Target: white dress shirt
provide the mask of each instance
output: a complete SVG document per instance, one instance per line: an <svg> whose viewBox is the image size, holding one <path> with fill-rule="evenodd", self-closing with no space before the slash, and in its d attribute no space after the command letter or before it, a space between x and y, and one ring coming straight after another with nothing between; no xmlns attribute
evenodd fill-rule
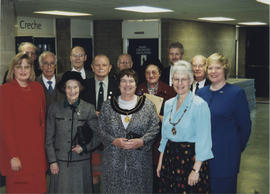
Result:
<svg viewBox="0 0 270 194"><path fill-rule="evenodd" d="M82 78L85 79L86 79L86 75L85 70L83 67L80 71L76 70L73 66L72 71L80 72L78 73L80 73Z"/></svg>
<svg viewBox="0 0 270 194"><path fill-rule="evenodd" d="M52 85L51 85L53 89L54 90L56 83L55 75L50 79L52 80L48 80L42 73L42 80L47 89L48 90L49 90L49 86L48 81L52 81Z"/></svg>

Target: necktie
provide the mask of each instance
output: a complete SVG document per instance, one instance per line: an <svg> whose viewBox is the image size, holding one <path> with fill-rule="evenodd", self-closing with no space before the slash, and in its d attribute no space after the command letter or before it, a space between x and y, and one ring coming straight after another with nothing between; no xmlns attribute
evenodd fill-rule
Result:
<svg viewBox="0 0 270 194"><path fill-rule="evenodd" d="M48 89L50 94L52 94L53 90L52 83L52 81L47 81L48 85L49 83L49 88Z"/></svg>
<svg viewBox="0 0 270 194"><path fill-rule="evenodd" d="M104 100L104 93L103 86L103 82L100 82L100 86L98 96L98 97L97 111L100 111L102 104Z"/></svg>
<svg viewBox="0 0 270 194"><path fill-rule="evenodd" d="M199 89L199 82L196 83L195 94L196 94Z"/></svg>

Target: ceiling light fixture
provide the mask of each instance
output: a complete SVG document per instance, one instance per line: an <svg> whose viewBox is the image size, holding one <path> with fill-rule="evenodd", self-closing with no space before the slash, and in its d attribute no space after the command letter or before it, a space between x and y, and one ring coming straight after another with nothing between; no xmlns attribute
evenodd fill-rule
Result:
<svg viewBox="0 0 270 194"><path fill-rule="evenodd" d="M260 22L241 22L237 24L241 25L268 25L266 23Z"/></svg>
<svg viewBox="0 0 270 194"><path fill-rule="evenodd" d="M173 12L173 10L162 8L155 7L145 6L132 6L128 7L123 7L113 8L117 10L128 11L136 12L145 13L156 13L169 12Z"/></svg>
<svg viewBox="0 0 270 194"><path fill-rule="evenodd" d="M236 20L232 18L222 17L204 17L202 18L198 18L199 20L214 21L231 21Z"/></svg>
<svg viewBox="0 0 270 194"><path fill-rule="evenodd" d="M258 2L263 3L269 5L270 5L270 0L255 0Z"/></svg>
<svg viewBox="0 0 270 194"><path fill-rule="evenodd" d="M90 16L93 14L85 13L73 12L63 11L59 11L56 10L52 11L36 11L33 13L42 14L56 15L67 16Z"/></svg>

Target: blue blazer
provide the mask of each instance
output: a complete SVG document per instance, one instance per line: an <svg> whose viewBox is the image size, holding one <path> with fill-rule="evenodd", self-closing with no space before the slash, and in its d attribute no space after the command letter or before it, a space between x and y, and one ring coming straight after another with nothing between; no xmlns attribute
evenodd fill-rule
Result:
<svg viewBox="0 0 270 194"><path fill-rule="evenodd" d="M244 90L237 86L226 83L224 87L219 90L215 91L211 91L209 86L200 89L197 94L203 98L208 104L210 109L211 115L212 137L212 150L215 157L209 161L209 166L210 174L211 178L220 177L231 177L236 175L239 171L241 153L245 148L250 135L251 129L251 125L250 114L246 97Z"/></svg>

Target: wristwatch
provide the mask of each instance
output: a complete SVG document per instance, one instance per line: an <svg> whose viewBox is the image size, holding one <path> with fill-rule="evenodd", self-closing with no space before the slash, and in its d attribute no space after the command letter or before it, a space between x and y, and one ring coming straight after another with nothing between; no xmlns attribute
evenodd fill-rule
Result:
<svg viewBox="0 0 270 194"><path fill-rule="evenodd" d="M200 171L193 168L192 170L196 173L198 174L199 172Z"/></svg>

